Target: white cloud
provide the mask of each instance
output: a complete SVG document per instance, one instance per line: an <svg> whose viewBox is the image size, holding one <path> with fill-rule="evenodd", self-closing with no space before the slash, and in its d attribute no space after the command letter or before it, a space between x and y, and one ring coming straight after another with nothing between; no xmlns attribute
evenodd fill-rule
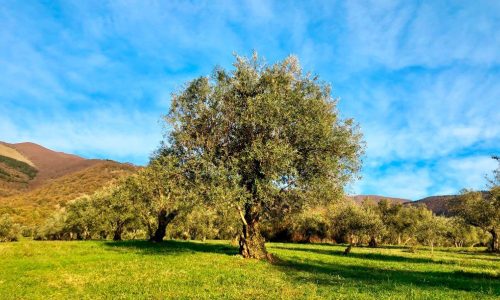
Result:
<svg viewBox="0 0 500 300"><path fill-rule="evenodd" d="M27 114L29 121L22 126L17 126L7 117L0 122L0 132L2 132L2 140L9 142L18 142L31 141L55 150L82 155L89 158L112 158L117 160L133 162L143 164L147 162L148 157L156 148L162 138L160 119L156 114L146 114L138 111L132 112L123 111L118 108L107 109L101 109L84 113L75 118L69 119L61 115L57 115L50 119Z"/></svg>
<svg viewBox="0 0 500 300"><path fill-rule="evenodd" d="M433 2L422 3L403 1L334 3L330 1L293 3L263 1L186 3L139 1L87 2L62 2L54 15L49 6L8 4L0 6L0 41L5 47L0 47L0 140L30 140L64 151L144 162L161 137L157 120L168 110L171 93L192 77L209 74L214 65L231 67L233 50L247 55L255 48L271 62L292 53L298 55L306 71L311 71L333 84L335 95L341 96L341 113L360 122L368 144L364 179L357 184L359 191L417 198L423 195L453 191L469 185L480 188L480 178L490 166L486 164L456 163L469 166L467 170L454 170L455 177L447 173L452 167L450 160L474 159L498 152L500 143L500 83L499 79L500 45L497 30L500 24L498 3L493 1Z"/></svg>
<svg viewBox="0 0 500 300"><path fill-rule="evenodd" d="M357 192L376 191L376 194L392 197L404 198L413 200L417 200L428 195L427 192L432 185L432 179L428 170L424 169L417 169L410 166L404 166L401 168L390 168L384 171L377 171L367 174L365 180L357 185L355 189Z"/></svg>

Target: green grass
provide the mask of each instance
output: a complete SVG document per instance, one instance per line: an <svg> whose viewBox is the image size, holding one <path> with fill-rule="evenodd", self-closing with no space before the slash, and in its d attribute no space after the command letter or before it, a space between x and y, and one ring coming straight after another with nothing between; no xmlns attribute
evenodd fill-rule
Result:
<svg viewBox="0 0 500 300"><path fill-rule="evenodd" d="M374 249L364 248L354 248L350 256L342 256L344 246L269 243L267 248L281 259L275 264L252 260L246 260L236 255L237 249L225 241L196 242L170 241L160 244L152 244L142 241L113 242L95 241L70 242L56 241L46 242L23 241L16 243L0 243L0 299L141 299L189 298L232 299L291 299L295 298L318 299L498 299L500 295L500 256L464 249L436 249L433 254L428 250L419 250L412 254L401 248L391 247Z"/></svg>

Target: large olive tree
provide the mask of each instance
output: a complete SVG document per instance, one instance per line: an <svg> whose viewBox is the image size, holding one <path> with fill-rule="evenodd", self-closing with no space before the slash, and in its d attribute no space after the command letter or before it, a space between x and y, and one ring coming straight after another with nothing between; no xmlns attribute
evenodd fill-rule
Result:
<svg viewBox="0 0 500 300"><path fill-rule="evenodd" d="M242 225L240 240L240 252L244 257L261 259L269 258L259 228L259 222L266 217L266 213L275 207L284 205L300 207L303 203L323 199L342 193L343 187L359 171L362 148L361 136L352 120L340 118L336 108L336 101L331 98L329 86L308 74L303 74L296 58L291 57L272 65L264 64L255 53L251 59L237 57L232 71L216 68L211 77L200 77L188 83L184 89L173 95L171 109L166 118L171 126L166 147L177 155L182 163L189 166L191 180L195 180L206 201L225 201L240 213Z"/></svg>

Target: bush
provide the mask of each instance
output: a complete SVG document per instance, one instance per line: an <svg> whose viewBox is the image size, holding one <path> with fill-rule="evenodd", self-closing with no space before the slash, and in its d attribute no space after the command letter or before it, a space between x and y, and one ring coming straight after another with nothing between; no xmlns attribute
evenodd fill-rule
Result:
<svg viewBox="0 0 500 300"><path fill-rule="evenodd" d="M309 242L307 243L316 242L324 242L330 234L329 229L329 225L325 213L321 210L316 209L316 210L311 209L303 212L298 215L294 221L292 225L292 233L291 240L294 242Z"/></svg>
<svg viewBox="0 0 500 300"><path fill-rule="evenodd" d="M196 240L215 239L232 239L238 235L238 231L240 228L240 224L236 214L236 210L232 211L227 209L217 209L212 207L200 206L195 208L191 211L181 215L173 221L169 231L167 232L167 236L171 238Z"/></svg>
<svg viewBox="0 0 500 300"><path fill-rule="evenodd" d="M19 225L13 223L12 218L7 214L5 214L0 217L0 242L18 241L20 236L20 232L21 230Z"/></svg>
<svg viewBox="0 0 500 300"><path fill-rule="evenodd" d="M34 240L55 240L68 239L71 237L66 233L65 224L65 217L64 213L58 212L54 214L54 215L47 219L45 223L40 227L36 229L34 236Z"/></svg>

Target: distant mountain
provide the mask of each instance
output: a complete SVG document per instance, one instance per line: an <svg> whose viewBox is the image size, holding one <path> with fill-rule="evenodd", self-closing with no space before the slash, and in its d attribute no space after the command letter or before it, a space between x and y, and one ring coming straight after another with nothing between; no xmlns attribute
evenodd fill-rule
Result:
<svg viewBox="0 0 500 300"><path fill-rule="evenodd" d="M432 196L428 197L405 204L412 205L425 205L428 209L432 211L437 215L449 215L449 206L448 208L449 203L458 197L458 195L443 195L439 196Z"/></svg>
<svg viewBox="0 0 500 300"><path fill-rule="evenodd" d="M107 160L87 159L74 155L54 151L33 143L27 143L11 144L0 141L0 214L9 213L19 222L25 225L39 225L44 219L69 201L85 194L90 194L119 178L136 172L139 167L129 164L125 164Z"/></svg>
<svg viewBox="0 0 500 300"><path fill-rule="evenodd" d="M36 176L28 182L28 187L31 188L37 187L42 185L48 181L86 168L102 162L104 160L90 159L86 159L75 155L58 152L51 150L37 144L28 142L13 144L2 142L0 142L5 154L0 153L0 155L10 155L4 150L9 149L18 153L10 156L10 157L28 163L38 171Z"/></svg>
<svg viewBox="0 0 500 300"><path fill-rule="evenodd" d="M355 196L347 196L351 199L356 203L360 204L364 202L362 201L367 201L371 203L376 204L384 199L388 200L390 203L416 206L421 205L425 205L428 209L432 211L437 215L448 215L449 211L448 204L459 195L450 195L432 196L424 198L419 200L413 201L408 199L388 197L384 196L376 195L357 195Z"/></svg>
<svg viewBox="0 0 500 300"><path fill-rule="evenodd" d="M29 183L35 178L39 171L34 166L34 164L16 150L0 143L0 197L15 194L27 190Z"/></svg>
<svg viewBox="0 0 500 300"><path fill-rule="evenodd" d="M402 204L404 203L411 202L412 201L408 199L389 197L377 195L354 195L352 196L348 196L348 198L353 200L356 203L360 204L364 202L364 201L368 201L370 203L376 204L384 199L389 201L391 203L398 203Z"/></svg>

